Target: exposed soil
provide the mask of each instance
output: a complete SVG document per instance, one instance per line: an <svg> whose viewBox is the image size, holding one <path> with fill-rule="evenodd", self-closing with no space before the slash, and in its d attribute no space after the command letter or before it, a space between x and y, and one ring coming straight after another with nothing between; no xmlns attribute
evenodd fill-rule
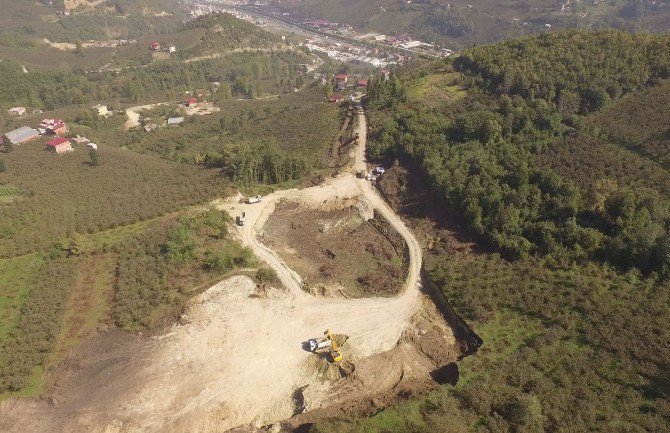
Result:
<svg viewBox="0 0 670 433"><path fill-rule="evenodd" d="M302 276L306 289L316 294L336 293L349 297L388 296L397 294L401 288L405 272L403 261L404 243L398 251L395 245L379 229L380 224L376 224L371 220L364 220L355 206L330 211L309 209L296 202L283 201L277 204L275 211L268 220L261 241L274 250L294 269Z"/></svg>
<svg viewBox="0 0 670 433"><path fill-rule="evenodd" d="M470 254L476 254L482 251L482 243L468 234L460 222L460 217L443 202L440 197L435 197L429 187L425 178L416 170L396 165L388 169L376 184L379 191L392 208L401 215L408 223L425 249L431 251L439 249L440 253L451 253L456 252Z"/></svg>
<svg viewBox="0 0 670 433"><path fill-rule="evenodd" d="M279 431L284 420L286 429L298 429L325 416L367 413L442 383L455 382L458 372L453 363L463 355L464 346L457 341L454 333L466 331L427 296L421 276L422 250L417 238L365 180L355 178L352 173L331 179L316 187L275 192L256 204L240 204L233 200L217 204L233 216L245 211L247 224L230 230L261 259L275 270L283 288L259 287L248 277L239 275L222 281L193 299L186 314L170 330L151 337L115 331L97 335L78 347L55 373L55 384L50 396L40 399L12 399L0 402L0 431L13 433L34 432L170 432ZM382 267L387 255L399 254L394 239L400 236L406 244L407 267L399 278L404 281L398 296L355 299L307 294L302 276L286 263L294 256L299 269L309 256L313 261L337 261L338 255L357 254ZM262 243L260 233L281 207L288 215L274 224L288 224L283 231L300 231L304 244L314 243L301 254L289 254L286 260ZM328 327L337 335L344 361L336 365L303 349L305 340L322 335ZM360 170L365 139L365 120L359 120L361 137L354 168ZM320 252L310 234L332 243L331 254ZM361 239L377 236L373 245L389 243L375 251L367 251ZM300 217L295 221L316 220L293 230L290 226L293 211ZM378 212L386 222L362 223ZM300 215L303 209L310 209L308 215Z"/></svg>

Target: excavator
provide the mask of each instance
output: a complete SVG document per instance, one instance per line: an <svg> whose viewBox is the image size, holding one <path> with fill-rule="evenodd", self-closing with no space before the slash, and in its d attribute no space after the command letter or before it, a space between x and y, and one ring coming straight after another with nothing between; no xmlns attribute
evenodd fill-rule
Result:
<svg viewBox="0 0 670 433"><path fill-rule="evenodd" d="M324 333L324 337L316 339L316 338L308 340L309 350L314 353L321 354L329 353L331 358L333 362L340 362L343 358L341 353L338 348L337 344L331 332L327 329Z"/></svg>

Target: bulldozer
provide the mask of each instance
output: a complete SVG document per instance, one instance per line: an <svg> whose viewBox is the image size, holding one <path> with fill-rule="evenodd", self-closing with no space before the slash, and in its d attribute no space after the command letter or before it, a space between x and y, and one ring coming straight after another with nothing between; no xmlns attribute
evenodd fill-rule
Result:
<svg viewBox="0 0 670 433"><path fill-rule="evenodd" d="M332 335L329 329L324 332L324 337L319 338L315 338L308 340L309 350L314 353L324 355L329 354L333 362L340 362L343 358L341 353L338 348L337 344Z"/></svg>

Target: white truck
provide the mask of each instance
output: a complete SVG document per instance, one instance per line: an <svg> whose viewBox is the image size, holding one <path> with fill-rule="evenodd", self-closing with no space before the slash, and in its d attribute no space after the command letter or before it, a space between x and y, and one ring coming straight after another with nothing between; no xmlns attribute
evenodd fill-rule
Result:
<svg viewBox="0 0 670 433"><path fill-rule="evenodd" d="M239 226L244 226L246 217L246 213L244 212L242 212L242 214L237 216L236 219L236 224Z"/></svg>
<svg viewBox="0 0 670 433"><path fill-rule="evenodd" d="M325 350L329 350L332 346L332 343L330 339L326 337L318 338L309 339L308 342L309 350L314 353L319 353Z"/></svg>
<svg viewBox="0 0 670 433"><path fill-rule="evenodd" d="M246 202L248 203L246 204L253 204L261 202L262 197L261 195L257 195L257 196L247 198Z"/></svg>

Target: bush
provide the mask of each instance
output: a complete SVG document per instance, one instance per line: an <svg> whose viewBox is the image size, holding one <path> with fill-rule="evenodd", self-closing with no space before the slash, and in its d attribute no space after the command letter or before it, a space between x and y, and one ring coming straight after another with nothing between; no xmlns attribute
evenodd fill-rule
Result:
<svg viewBox="0 0 670 433"><path fill-rule="evenodd" d="M278 276L275 270L271 268L267 267L261 267L256 274L256 279L262 283L275 283L279 282Z"/></svg>

